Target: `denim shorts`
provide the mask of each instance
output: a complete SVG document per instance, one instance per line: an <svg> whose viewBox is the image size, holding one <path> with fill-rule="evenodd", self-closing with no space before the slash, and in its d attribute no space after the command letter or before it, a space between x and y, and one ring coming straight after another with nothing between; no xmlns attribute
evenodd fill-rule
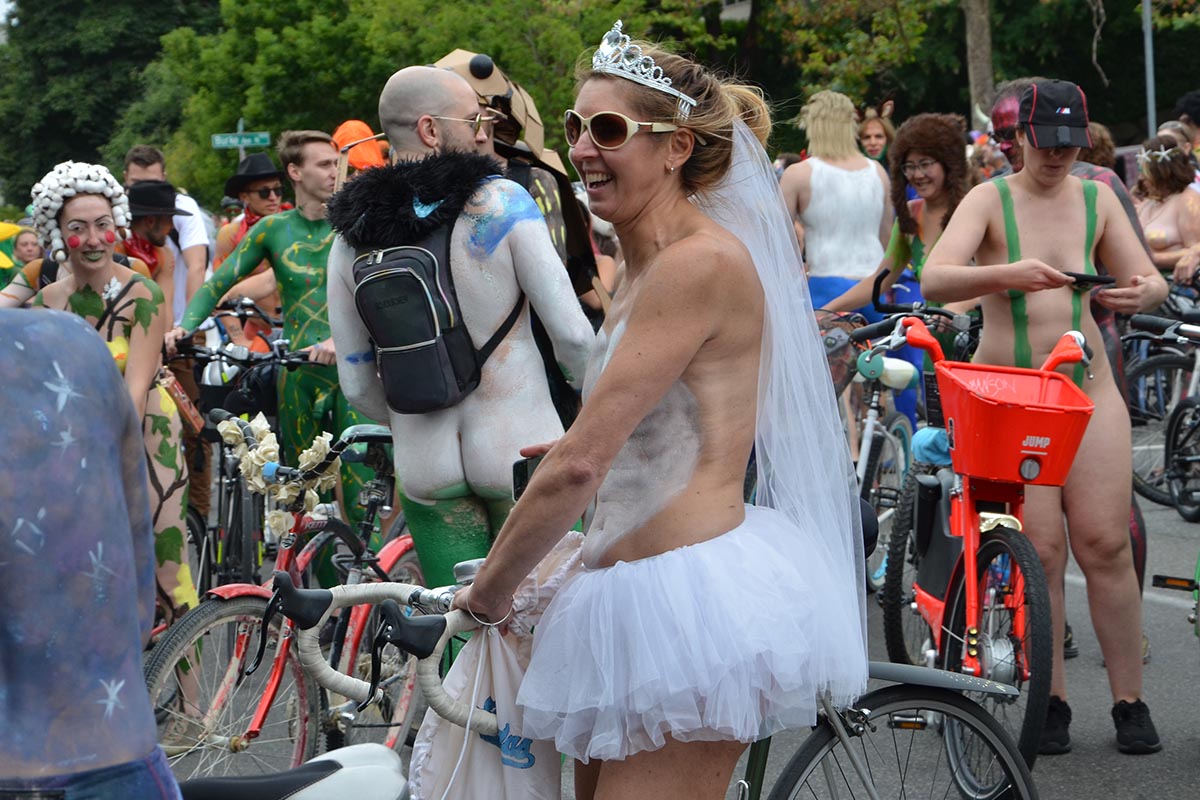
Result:
<svg viewBox="0 0 1200 800"><path fill-rule="evenodd" d="M0 800L135 800L181 800L180 791L162 750L157 747L149 755L136 761L90 771L47 778L29 779L8 779L0 777Z"/></svg>

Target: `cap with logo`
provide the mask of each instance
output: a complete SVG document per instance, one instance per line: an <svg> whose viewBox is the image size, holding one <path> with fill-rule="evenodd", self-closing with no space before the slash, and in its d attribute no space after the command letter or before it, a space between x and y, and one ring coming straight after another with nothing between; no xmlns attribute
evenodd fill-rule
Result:
<svg viewBox="0 0 1200 800"><path fill-rule="evenodd" d="M1018 121L1034 147L1040 149L1066 147L1091 148L1086 98L1083 91L1073 82L1058 80L1036 81L1021 95Z"/></svg>

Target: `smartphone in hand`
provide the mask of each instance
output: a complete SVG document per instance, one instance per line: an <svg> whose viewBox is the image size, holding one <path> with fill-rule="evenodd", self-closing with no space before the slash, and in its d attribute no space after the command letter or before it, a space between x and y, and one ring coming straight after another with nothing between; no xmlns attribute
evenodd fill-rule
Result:
<svg viewBox="0 0 1200 800"><path fill-rule="evenodd" d="M534 471L544 458L544 454L518 460L513 465L513 498L516 502L524 492Z"/></svg>
<svg viewBox="0 0 1200 800"><path fill-rule="evenodd" d="M1114 285L1116 282L1116 277L1109 275L1089 274L1074 272L1063 271L1064 274L1074 279L1074 283L1072 287L1078 291L1087 291L1096 287L1102 287Z"/></svg>

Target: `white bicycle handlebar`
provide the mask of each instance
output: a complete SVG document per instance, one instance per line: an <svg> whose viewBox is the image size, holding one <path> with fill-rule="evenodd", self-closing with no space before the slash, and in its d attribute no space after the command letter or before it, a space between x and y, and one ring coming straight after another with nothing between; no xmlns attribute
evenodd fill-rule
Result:
<svg viewBox="0 0 1200 800"><path fill-rule="evenodd" d="M330 589L334 599L317 624L307 629L297 631L296 641L299 659L303 667L319 685L342 696L362 702L369 697L370 683L339 672L330 666L322 655L318 638L319 632L332 613L338 609L366 603L374 604L390 599L402 604L409 604L414 597L429 596L429 590L419 586L393 582L375 582L348 586L337 586ZM468 704L451 698L444 690L439 670L439 662L447 644L453 636L480 627L478 623L462 610L453 610L445 614L446 627L432 653L417 662L417 682L429 706L440 716L461 727L465 727L469 717L471 729L485 735L495 735L499 728L495 714L479 708L472 710ZM377 689L372 701L379 702L383 696L383 689Z"/></svg>

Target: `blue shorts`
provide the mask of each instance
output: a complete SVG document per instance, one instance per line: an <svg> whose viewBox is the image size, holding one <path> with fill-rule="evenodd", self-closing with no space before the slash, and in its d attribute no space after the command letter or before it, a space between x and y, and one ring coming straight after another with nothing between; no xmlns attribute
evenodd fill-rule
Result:
<svg viewBox="0 0 1200 800"><path fill-rule="evenodd" d="M135 800L180 800L181 796L176 780L161 749L155 746L155 750L140 760L89 771L47 778L12 779L0 778L0 800Z"/></svg>

